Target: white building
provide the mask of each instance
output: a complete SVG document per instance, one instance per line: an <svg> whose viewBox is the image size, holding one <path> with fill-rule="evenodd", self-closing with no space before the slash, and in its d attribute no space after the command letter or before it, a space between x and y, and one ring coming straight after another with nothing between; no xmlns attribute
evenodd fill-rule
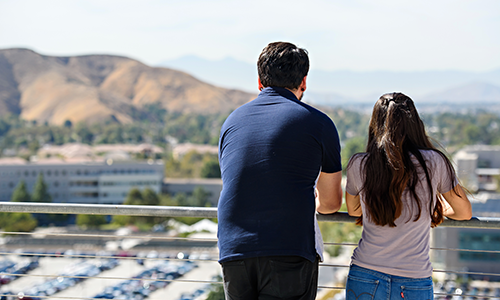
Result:
<svg viewBox="0 0 500 300"><path fill-rule="evenodd" d="M30 193L32 192L38 175L42 173L54 203L122 204L130 189L135 187L141 189L150 188L157 193L161 192L162 183L164 175L164 166L162 161L117 161L112 159L102 160L78 159L69 160L53 159L39 160L35 162L27 162L19 158L2 158L0 162L0 201L10 201L13 191L20 181L24 180Z"/></svg>
<svg viewBox="0 0 500 300"><path fill-rule="evenodd" d="M466 186L473 191L495 191L497 188L497 179L494 177L500 175L500 146L478 145L467 146L456 153L453 159L457 165L457 172L458 176L465 186Z"/></svg>
<svg viewBox="0 0 500 300"><path fill-rule="evenodd" d="M442 227L433 228L432 241L432 247L443 249L465 249L473 251L453 251L435 250L433 254L433 263L437 269L444 269L452 271L468 271L472 272L500 274L500 253L493 253L500 248L500 231L493 229L462 228ZM472 206L472 214L476 217L500 217L500 194L486 193L482 193L470 198ZM484 279L491 276L483 275L485 276L477 275L473 278ZM499 276L494 280L500 280Z"/></svg>

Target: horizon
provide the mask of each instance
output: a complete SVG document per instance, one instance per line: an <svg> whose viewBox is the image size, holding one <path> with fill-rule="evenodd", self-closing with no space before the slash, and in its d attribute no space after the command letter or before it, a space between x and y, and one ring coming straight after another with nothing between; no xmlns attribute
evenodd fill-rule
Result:
<svg viewBox="0 0 500 300"><path fill-rule="evenodd" d="M45 53L32 48L24 47L8 47L4 48L0 48L0 51L5 50L16 49L33 51L43 56L54 57L69 57L92 56L98 56L102 55L107 56L119 56L139 61L151 67L169 68L161 64L188 58L200 59L209 62L214 63L223 62L228 60L232 60L239 63L244 63L249 65L253 65L257 68L256 62L247 62L230 56L226 56L222 58L213 59L207 58L194 54L188 54L166 60L159 61L152 64L147 63L143 60L122 54L106 53L92 53L60 54L55 54ZM421 73L432 72L443 73L448 72L471 73L479 74L500 71L500 66L481 71L454 69L438 69L416 70L391 70L387 69L365 70L357 70L343 69L327 70L311 68L310 70L325 72L338 73L344 72L347 73L410 73Z"/></svg>
<svg viewBox="0 0 500 300"><path fill-rule="evenodd" d="M311 103L333 105L369 102L375 97L388 91L400 91L410 96L419 98L426 102L439 100L443 103L448 102L457 102L462 103L469 100L479 100L496 103L500 101L500 69L481 72L453 70L391 71L392 70L366 71L338 70L334 71L310 70L308 77L308 88L307 97ZM166 61L148 67L164 67L184 72L203 82L219 87L235 89L252 93L256 93L256 82L258 77L256 65L244 62L231 57L226 57L219 60L207 60L195 55L188 55L176 60ZM0 49L0 51L28 51L47 57L114 56L113 54L98 53L69 56L53 56L23 47L25 48L16 48ZM133 59L126 56L120 56L126 59Z"/></svg>

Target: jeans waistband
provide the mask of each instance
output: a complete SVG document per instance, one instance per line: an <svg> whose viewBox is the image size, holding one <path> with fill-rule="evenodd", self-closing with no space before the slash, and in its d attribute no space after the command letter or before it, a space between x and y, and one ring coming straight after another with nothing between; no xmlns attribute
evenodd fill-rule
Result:
<svg viewBox="0 0 500 300"><path fill-rule="evenodd" d="M390 281L408 282L412 281L414 282L419 281L423 281L432 280L432 277L418 278L414 278L398 276L385 273L366 268L353 264L351 264L350 269L354 271L357 271L367 273L372 275L378 277L383 280Z"/></svg>

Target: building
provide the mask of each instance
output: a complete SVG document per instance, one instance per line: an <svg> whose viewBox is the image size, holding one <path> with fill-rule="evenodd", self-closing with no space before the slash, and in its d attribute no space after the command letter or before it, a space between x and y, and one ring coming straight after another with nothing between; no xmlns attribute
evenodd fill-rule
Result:
<svg viewBox="0 0 500 300"><path fill-rule="evenodd" d="M157 193L161 192L162 183L164 175L164 166L162 161L149 160L145 161L118 161L110 158L98 160L79 158L65 160L54 158L29 162L19 158L1 158L0 163L0 201L10 201L13 191L20 181L24 180L31 193L39 173L43 175L53 202L60 203L114 204L122 204L130 189L135 187L141 189L150 188Z"/></svg>
<svg viewBox="0 0 500 300"><path fill-rule="evenodd" d="M213 206L217 206L218 201L222 190L222 179L201 179L191 178L189 179L165 178L163 184L162 193L174 195L178 193L183 193L189 195L196 189L194 188L200 187L209 194L208 199Z"/></svg>
<svg viewBox="0 0 500 300"><path fill-rule="evenodd" d="M184 144L179 144L174 146L172 150L172 154L174 158L178 160L185 156L187 154L191 152L195 152L201 154L207 154L218 155L218 148L217 146L201 144L183 143Z"/></svg>
<svg viewBox="0 0 500 300"><path fill-rule="evenodd" d="M458 151L453 158L457 166L457 174L466 187L473 191L496 191L498 188L497 176L500 176L500 146L480 145L476 145L472 146L468 146Z"/></svg>
<svg viewBox="0 0 500 300"><path fill-rule="evenodd" d="M453 251L435 250L433 253L433 262L436 268L454 271L464 271L500 274L500 253L484 252L480 251L497 251L500 247L500 230L488 229L438 227L433 230L432 240L433 247L438 248L461 249L474 250L472 251ZM500 194L482 193L476 196L471 200L473 216L480 217L500 217ZM484 279L483 276L479 279Z"/></svg>
<svg viewBox="0 0 500 300"><path fill-rule="evenodd" d="M137 155L139 154L145 157L149 157L153 158L163 153L164 149L155 145L149 144L108 144L90 145L78 143L67 143L69 144L57 145L45 145L38 150L37 155L39 157L53 157L74 158L97 157L115 156L118 154L121 156L130 158L130 155Z"/></svg>

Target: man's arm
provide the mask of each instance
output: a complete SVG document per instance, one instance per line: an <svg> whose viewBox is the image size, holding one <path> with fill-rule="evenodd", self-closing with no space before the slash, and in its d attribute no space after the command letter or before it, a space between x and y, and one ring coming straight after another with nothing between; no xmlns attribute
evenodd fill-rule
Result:
<svg viewBox="0 0 500 300"><path fill-rule="evenodd" d="M327 173L321 172L317 182L316 189L316 209L318 213L327 214L337 212L340 208L342 204L342 195L341 182L342 176L341 171L334 173Z"/></svg>

